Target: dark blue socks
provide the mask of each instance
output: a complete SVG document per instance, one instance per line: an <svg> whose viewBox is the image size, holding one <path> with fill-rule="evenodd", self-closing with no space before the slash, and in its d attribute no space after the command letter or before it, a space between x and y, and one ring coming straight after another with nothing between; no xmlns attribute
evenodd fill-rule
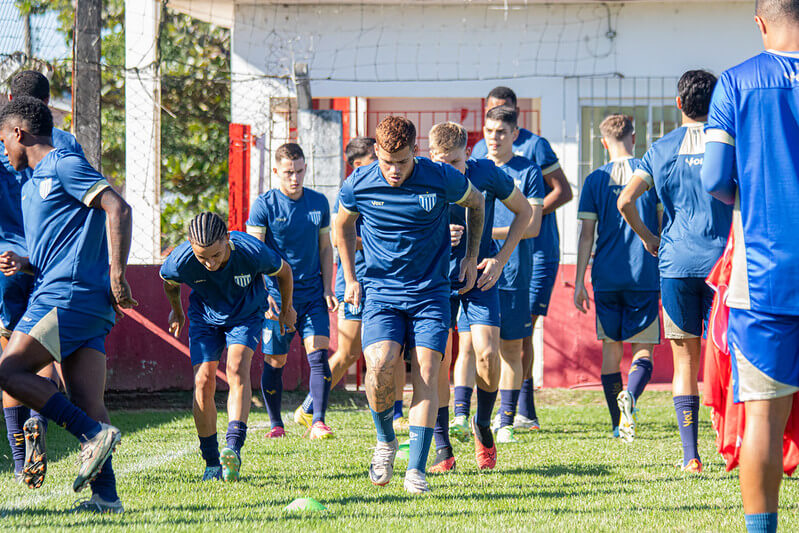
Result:
<svg viewBox="0 0 799 533"><path fill-rule="evenodd" d="M201 454L208 467L221 466L220 461L220 456L218 446L217 435L215 432L213 435L206 437L199 437Z"/></svg>
<svg viewBox="0 0 799 533"><path fill-rule="evenodd" d="M699 403L699 396L675 396L673 399L681 439L683 448L683 466L686 466L691 459L701 460L698 453L698 425Z"/></svg>
<svg viewBox="0 0 799 533"><path fill-rule="evenodd" d="M628 376L628 380L627 389L637 401L643 392L651 377L653 368L653 364L651 360L647 358L642 358L634 361L631 366Z"/></svg>
<svg viewBox="0 0 799 533"><path fill-rule="evenodd" d="M306 396L301 406L302 410L305 414L311 414L313 411L313 399L309 391L309 393Z"/></svg>
<svg viewBox="0 0 799 533"><path fill-rule="evenodd" d="M531 420L536 420L537 417L534 400L534 386L532 377L527 379L523 380L518 402L518 407L517 412L521 415Z"/></svg>
<svg viewBox="0 0 799 533"><path fill-rule="evenodd" d="M420 426L409 426L409 433L410 440L409 445L409 457L408 470L415 469L425 472L426 462L429 452L434 430L431 428Z"/></svg>
<svg viewBox="0 0 799 533"><path fill-rule="evenodd" d="M90 483L92 493L99 495L104 501L113 502L119 499L117 494L115 476L112 464L112 456L109 456L95 480Z"/></svg>
<svg viewBox="0 0 799 533"><path fill-rule="evenodd" d="M15 468L15 472L21 472L24 466L25 448L23 425L30 415L30 410L25 406L15 406L17 407L3 408L4 416L7 429L7 435Z"/></svg>
<svg viewBox="0 0 799 533"><path fill-rule="evenodd" d="M745 514L745 520L746 528L748 533L776 533L778 521L778 513L762 513L758 514Z"/></svg>
<svg viewBox="0 0 799 533"><path fill-rule="evenodd" d="M449 406L439 407L434 429L434 434L437 450L442 448L449 447L451 448L451 444L449 436Z"/></svg>
<svg viewBox="0 0 799 533"><path fill-rule="evenodd" d="M469 416L471 403L472 391L472 387L458 386L454 386L454 416Z"/></svg>
<svg viewBox="0 0 799 533"><path fill-rule="evenodd" d="M245 441L247 433L247 426L243 421L234 420L229 423L226 436L226 442L227 446L235 451L239 455Z"/></svg>
<svg viewBox="0 0 799 533"><path fill-rule="evenodd" d="M397 419L402 417L403 415L403 400L396 400L394 403L394 410L393 419Z"/></svg>
<svg viewBox="0 0 799 533"><path fill-rule="evenodd" d="M491 416L497 395L497 391L492 392L484 391L478 385L477 390L477 404L476 421L479 426L487 427L490 426L491 420Z"/></svg>
<svg viewBox="0 0 799 533"><path fill-rule="evenodd" d="M515 416L520 393L520 390L512 389L514 390L500 390L500 427L513 426Z"/></svg>
<svg viewBox="0 0 799 533"><path fill-rule="evenodd" d="M83 411L70 402L62 393L58 392L50 398L40 412L42 416L47 417L66 429L82 442L90 439L99 433L101 427L99 423L91 418Z"/></svg>
<svg viewBox="0 0 799 533"><path fill-rule="evenodd" d="M271 427L284 426L281 415L282 392L283 388L282 378L283 368L275 368L265 362L263 369L261 380L261 388L262 394L271 422Z"/></svg>
<svg viewBox="0 0 799 533"><path fill-rule="evenodd" d="M324 422L325 414L327 408L330 389L332 379L332 375L328 360L328 350L322 349L309 353L307 356L310 368L309 386L310 390L310 394L313 400L313 422L321 421Z"/></svg>
<svg viewBox="0 0 799 533"><path fill-rule="evenodd" d="M377 436L377 440L381 442L393 442L396 438L393 426L393 406L379 413L370 409L376 429Z"/></svg>
<svg viewBox="0 0 799 533"><path fill-rule="evenodd" d="M617 396L623 389L623 384L620 371L612 374L601 375L601 380L604 393L609 410L612 423L612 429L618 427L620 422L620 411L618 407Z"/></svg>

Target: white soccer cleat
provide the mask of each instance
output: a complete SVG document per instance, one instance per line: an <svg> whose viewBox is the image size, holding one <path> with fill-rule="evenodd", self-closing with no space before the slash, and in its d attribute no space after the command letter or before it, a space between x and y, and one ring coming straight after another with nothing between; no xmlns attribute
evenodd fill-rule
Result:
<svg viewBox="0 0 799 533"><path fill-rule="evenodd" d="M617 402L620 412L619 436L624 442L631 443L635 439L636 433L636 414L637 410L635 406L635 399L629 391L623 390L617 395Z"/></svg>
<svg viewBox="0 0 799 533"><path fill-rule="evenodd" d="M393 475L393 467L395 458L399 448L399 444L396 438L390 443L378 441L374 451L369 469L369 478L374 485L383 486L389 483Z"/></svg>
<svg viewBox="0 0 799 533"><path fill-rule="evenodd" d="M430 492L429 486L425 478L425 473L417 469L410 469L406 471L404 483L404 487L407 492L413 494L421 494Z"/></svg>

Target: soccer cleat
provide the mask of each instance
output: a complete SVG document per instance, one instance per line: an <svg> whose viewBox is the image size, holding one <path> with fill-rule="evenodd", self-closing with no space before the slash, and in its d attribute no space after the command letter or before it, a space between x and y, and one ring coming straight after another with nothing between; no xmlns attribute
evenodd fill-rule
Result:
<svg viewBox="0 0 799 533"><path fill-rule="evenodd" d="M14 480L15 482L20 484L24 483L24 475L22 471L15 471L14 474Z"/></svg>
<svg viewBox="0 0 799 533"><path fill-rule="evenodd" d="M281 426L275 426L263 437L268 438L281 438L285 436L285 429Z"/></svg>
<svg viewBox="0 0 799 533"><path fill-rule="evenodd" d="M79 459L80 466L78 475L73 484L73 490L78 493L85 488L87 484L93 480L99 473L107 459L111 456L116 446L121 440L121 433L119 429L108 424L101 423L101 429L99 433L92 438L82 444Z"/></svg>
<svg viewBox="0 0 799 533"><path fill-rule="evenodd" d="M308 429L311 429L313 422L313 413L304 413L302 406L299 406L294 412L294 422Z"/></svg>
<svg viewBox="0 0 799 533"><path fill-rule="evenodd" d="M539 430L540 426L539 422L537 418L531 419L523 415L517 414L514 419L513 429L518 429Z"/></svg>
<svg viewBox="0 0 799 533"><path fill-rule="evenodd" d="M495 433L500 429L501 425L501 416L499 412L497 412L492 420L491 425L491 429L493 433Z"/></svg>
<svg viewBox="0 0 799 533"><path fill-rule="evenodd" d="M503 426L498 429L496 433L496 442L502 444L509 444L518 443L518 441L514 435L514 428L511 426Z"/></svg>
<svg viewBox="0 0 799 533"><path fill-rule="evenodd" d="M223 480L222 473L222 466L207 466L205 470L203 475L202 480L203 481Z"/></svg>
<svg viewBox="0 0 799 533"><path fill-rule="evenodd" d="M383 486L389 483L393 475L393 464L400 445L395 437L393 441L388 443L379 441L377 443L372 457L369 469L369 478L374 485Z"/></svg>
<svg viewBox="0 0 799 533"><path fill-rule="evenodd" d="M496 465L496 446L489 427L481 428L476 421L476 416L470 417L470 423L475 442L475 449L476 461L479 469L493 469Z"/></svg>
<svg viewBox="0 0 799 533"><path fill-rule="evenodd" d="M404 431L408 431L410 423L407 417L402 416L394 419L393 422L393 428L395 432Z"/></svg>
<svg viewBox="0 0 799 533"><path fill-rule="evenodd" d="M636 415L637 409L635 406L635 399L629 391L623 390L617 395L617 402L621 415L620 419L619 432L620 438L624 441L630 443L635 439L636 431Z"/></svg>
<svg viewBox="0 0 799 533"><path fill-rule="evenodd" d="M229 447L222 448L220 455L220 461L222 465L222 472L221 476L223 481L228 482L234 482L240 479L241 460L239 455L236 451Z"/></svg>
<svg viewBox="0 0 799 533"><path fill-rule="evenodd" d="M680 466L682 471L687 473L696 474L700 474L703 470L703 465L700 460L695 458L691 460L684 466L679 464L676 466Z"/></svg>
<svg viewBox="0 0 799 533"><path fill-rule="evenodd" d="M25 443L25 460L22 473L22 480L29 488L34 489L40 488L44 481L47 469L47 462L45 444L45 436L41 429L41 424L39 419L35 417L31 417L24 423L23 428Z"/></svg>
<svg viewBox="0 0 799 533"><path fill-rule="evenodd" d="M331 428L321 421L316 421L311 427L309 436L310 440L325 439L331 439L335 437L335 436Z"/></svg>
<svg viewBox="0 0 799 533"><path fill-rule="evenodd" d="M436 450L436 456L433 465L427 470L432 473L444 473L455 469L456 465L455 456L454 458L452 447L448 446Z"/></svg>
<svg viewBox="0 0 799 533"><path fill-rule="evenodd" d="M93 494L91 498L80 502L77 505L74 509L75 512L86 512L98 514L119 514L124 512L124 509L119 499L113 502L109 502L100 497L98 494Z"/></svg>
<svg viewBox="0 0 799 533"><path fill-rule="evenodd" d="M469 427L469 423L466 415L456 415L450 424L449 429L450 436L455 438L461 442L468 442L471 431Z"/></svg>
<svg viewBox="0 0 799 533"><path fill-rule="evenodd" d="M406 492L413 494L421 494L429 492L430 490L425 478L425 473L417 469L410 469L406 471L404 486Z"/></svg>
<svg viewBox="0 0 799 533"><path fill-rule="evenodd" d="M620 431L618 426L615 426L609 436L612 438L619 438L620 436Z"/></svg>

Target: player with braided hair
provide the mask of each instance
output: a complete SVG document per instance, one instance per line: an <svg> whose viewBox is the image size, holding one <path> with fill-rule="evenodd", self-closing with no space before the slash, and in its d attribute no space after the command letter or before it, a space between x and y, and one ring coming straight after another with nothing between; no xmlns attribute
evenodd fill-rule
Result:
<svg viewBox="0 0 799 533"><path fill-rule="evenodd" d="M169 318L169 331L177 337L181 332L186 321L180 297L180 284L184 283L192 289L189 308L189 346L194 375L194 418L199 437L201 454L206 463L203 480L222 479L226 481L238 481L241 465L241 449L245 441L251 396L250 367L253 354L260 341L267 299L263 275L276 277L283 304L278 319L281 331L293 329L296 316L292 304L293 280L291 267L259 240L242 232L228 232L224 220L214 213L204 212L193 218L189 224L188 239L172 251L161 268L164 290L172 308ZM227 443L220 454L217 441L217 413L214 399L217 369L222 352L227 347L226 372L229 386Z"/></svg>

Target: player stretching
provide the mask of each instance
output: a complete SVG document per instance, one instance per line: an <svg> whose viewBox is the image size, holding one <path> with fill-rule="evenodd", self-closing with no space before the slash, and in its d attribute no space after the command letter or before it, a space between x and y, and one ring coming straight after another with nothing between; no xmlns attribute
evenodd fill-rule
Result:
<svg viewBox="0 0 799 533"><path fill-rule="evenodd" d="M529 303L533 331L539 317L547 314L549 302L556 278L560 257L559 237L557 223L554 211L572 199L572 192L558 159L547 140L521 127L513 145L513 153L532 161L540 167L544 179L545 193L540 231L529 245L533 256L532 272L530 278L530 292ZM514 422L514 428L539 429L539 423L535 409L532 372L534 357L532 332L523 341L523 367L524 377L518 403L519 411ZM508 87L495 87L486 98L486 110L500 106L509 106L519 112L516 94ZM481 140L475 147L472 156L476 158L486 157L488 152L485 141Z"/></svg>
<svg viewBox="0 0 799 533"><path fill-rule="evenodd" d="M579 202L578 218L582 221L578 250L574 297L575 306L585 314L590 307L588 294L584 282L585 274L594 244L595 229L597 237L591 276L594 293L597 336L602 343L602 357L601 378L614 434L631 443L636 436L635 415L638 400L650 379L653 367L652 356L654 345L660 342L659 309L659 283L656 259L648 253L629 225L625 223L616 206L618 195L631 179L639 160L633 158L634 134L632 119L622 115L609 115L599 126L603 145L608 152L610 162L591 173L584 182ZM638 199L635 206L643 222L653 234L659 233L659 204L654 190L650 190ZM620 365L623 354L623 342L631 343L633 358L629 373L627 389L623 390Z"/></svg>
<svg viewBox="0 0 799 533"><path fill-rule="evenodd" d="M478 392L478 415L483 417L483 426L488 426L498 384L499 368L500 298L496 284L504 267L526 230L532 214L532 210L509 176L497 168L492 161L468 159L469 151L467 147L468 134L463 126L450 122L434 125L429 134L431 159L451 165L464 174L473 186L484 195L485 203L484 225L478 256L479 279L475 287L463 294L458 293L464 284L459 281L460 263L466 253L466 243L462 241L452 248L450 257L451 307L452 321L449 335L456 320L463 321L463 331L471 331L468 337L477 346L474 350L481 355L477 358ZM455 460L449 438L449 371L452 353L447 349L439 378L439 407L434 433L436 444L436 458L430 472L443 472L455 468ZM500 249L492 239L495 199L499 199L512 214L508 237ZM489 429L484 437L476 438L478 468L494 468L496 457L492 436ZM462 229L466 226L466 209L454 204L450 209L450 224Z"/></svg>
<svg viewBox="0 0 799 533"><path fill-rule="evenodd" d="M462 291L467 292L474 284L483 223L483 197L462 174L450 166L414 156L417 151L415 126L405 118L390 115L378 125L376 132L378 163L357 169L344 183L340 196L341 205L336 221L338 243L346 284L345 301L356 306L364 302L362 339L367 363L366 388L377 433L377 444L369 470L370 480L377 485L385 485L391 480L398 444L392 425L394 393L394 371L404 343L410 351L412 372L413 396L410 412L410 457L404 485L407 492L420 493L429 491L424 471L438 408L438 374L446 348L450 319L448 265L450 247L449 202L467 206L467 252L461 264L460 280L465 281ZM364 295L355 273L356 219L363 216L361 234L367 268L362 280Z"/></svg>
<svg viewBox="0 0 799 533"><path fill-rule="evenodd" d="M6 393L3 397L3 408L9 442L15 465L15 478L33 488L39 488L44 481L47 467L45 440L47 429L47 419L22 404ZM27 256L23 226L23 217L21 207L21 186L32 174L32 170L28 168L18 172L11 166L0 143L0 224L0 253L9 250L21 256ZM34 277L30 274L21 272L12 276L0 276L0 346L4 348L13 330L25 311L33 287ZM27 70L14 75L10 83L9 101L21 96L34 97L48 104L50 87L47 78L37 71ZM82 149L72 134L53 127L52 146L83 155ZM38 374L58 384L59 380L53 365L49 365ZM23 474L24 465L28 465L27 473Z"/></svg>
<svg viewBox="0 0 799 533"><path fill-rule="evenodd" d="M103 401L106 371L104 340L114 323L114 307L135 307L125 275L131 236L131 208L88 163L83 156L52 147L52 115L42 100L18 96L0 111L0 137L14 169L33 168L33 174L23 187L23 216L28 258L9 252L0 255L0 268L7 276L22 271L35 272L36 281L28 306L0 359L0 387L31 408L65 428L81 442L80 469L72 488L79 492L91 481L93 496L78 507L82 510L97 512L122 512L123 508L117 494L110 454L120 439L120 430L108 424L109 417ZM53 383L34 374L54 361L61 363L62 373L73 403L60 393ZM106 241L106 214L108 218L110 249Z"/></svg>
<svg viewBox="0 0 799 533"><path fill-rule="evenodd" d="M310 429L310 439L325 439L334 437L332 430L324 423L331 383L331 371L328 360L329 334L329 311L336 311L339 303L332 291L332 248L330 238L330 213L328 201L321 193L303 187L306 168L304 154L299 145L287 142L275 151L276 168L272 169L279 179L279 187L259 196L252 205L246 230L278 252L291 267L294 278L293 304L297 314L297 329L302 337L310 368L310 393L313 399L313 416ZM276 319L281 307L280 295L274 283L269 283L269 319L265 321L263 334L265 361L261 381L262 393L271 421L272 430L265 436L271 438L283 437L285 433L281 416L282 374L295 329L285 330Z"/></svg>
<svg viewBox="0 0 799 533"><path fill-rule="evenodd" d="M283 305L279 319L281 330L293 327L295 316L291 303L293 281L290 267L273 251L256 238L240 232L228 232L225 222L216 214L205 212L193 218L189 226L188 240L174 249L161 267L160 274L164 282L164 291L170 303L169 331L178 337L186 320L180 296L180 284L184 283L191 288L189 315L189 345L194 377L194 393L193 412L200 443L201 454L206 463L203 481L218 479L236 482L240 477L241 452L246 436L251 400L250 367L253 354L260 341L267 301L263 275L276 277ZM217 441L217 415L215 399L217 369L222 352L227 347L226 375L229 384L227 445L220 454Z"/></svg>
<svg viewBox="0 0 799 533"><path fill-rule="evenodd" d="M783 434L795 392L799 391L799 247L796 242L796 231L799 226L799 114L799 4L794 0L759 0L755 19L767 50L722 74L712 99L707 129L707 148L702 177L705 187L718 199L729 204L735 203L733 222L734 251L727 303L729 307L728 342L733 358L733 389L736 402L745 402L745 430L740 452L740 485L747 529L751 532L774 532L777 528L779 490L783 472ZM768 127L768 142L764 142L763 125Z"/></svg>
<svg viewBox="0 0 799 533"><path fill-rule="evenodd" d="M335 281L335 295L339 302L338 317L338 342L336 352L331 356L329 361L332 377L331 388L338 384L352 364L356 363L361 355L361 310L349 304L344 303L344 295L345 283L339 258ZM375 140L367 137L357 137L349 142L345 149L345 156L349 165L353 168L369 165L376 161L374 148ZM400 359L398 363L395 386L398 394L395 401L394 420L395 429L407 428L407 419L402 416L402 392L405 381L405 368L404 361ZM310 428L312 424L313 398L309 392L302 404L294 413L294 419L296 423ZM357 223L356 273L358 280L362 277L365 266L360 237L360 218ZM339 203L338 197L333 208L333 215L337 214ZM336 246L336 238L334 230L332 234L333 245Z"/></svg>
<svg viewBox="0 0 799 533"><path fill-rule="evenodd" d="M686 72L679 80L677 106L682 112L682 126L666 135L649 148L630 182L619 196L618 207L626 221L639 236L648 252L658 257L665 335L670 340L674 362L673 399L683 448L682 469L697 474L703 470L697 442L699 405L698 376L703 327L707 322L714 292L704 280L724 250L731 223L731 209L705 192L702 186L700 175L705 149L705 123L716 77L706 71L695 70ZM654 234L641 219L635 202L653 186L663 206L663 225L660 237Z"/></svg>

